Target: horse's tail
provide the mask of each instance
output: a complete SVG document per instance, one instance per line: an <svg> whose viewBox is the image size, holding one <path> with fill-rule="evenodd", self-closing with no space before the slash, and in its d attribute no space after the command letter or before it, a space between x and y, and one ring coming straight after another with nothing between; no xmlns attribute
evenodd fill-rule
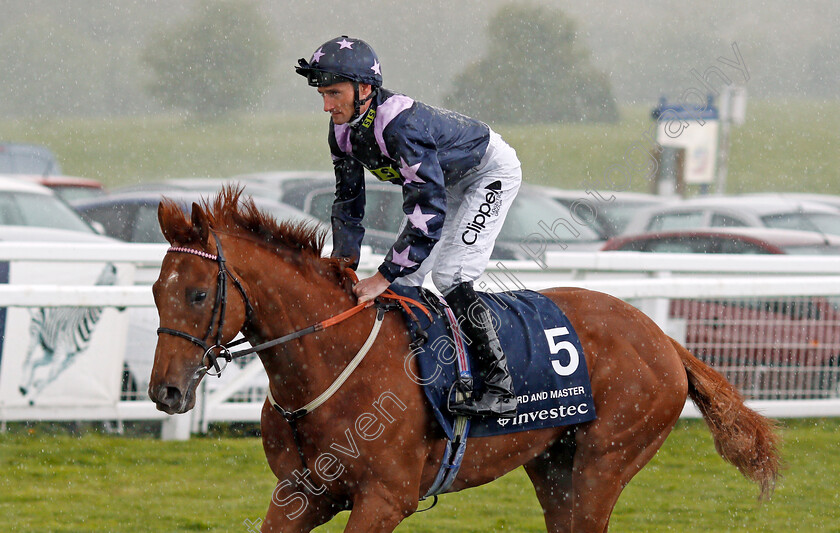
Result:
<svg viewBox="0 0 840 533"><path fill-rule="evenodd" d="M779 438L776 432L776 424L747 407L738 391L720 374L698 359L679 343L672 339L686 370L689 384L688 391L689 396L699 409L713 436L717 452L728 462L734 465L745 477L759 484L761 499L769 498L772 494L780 471L781 461L778 450Z"/></svg>

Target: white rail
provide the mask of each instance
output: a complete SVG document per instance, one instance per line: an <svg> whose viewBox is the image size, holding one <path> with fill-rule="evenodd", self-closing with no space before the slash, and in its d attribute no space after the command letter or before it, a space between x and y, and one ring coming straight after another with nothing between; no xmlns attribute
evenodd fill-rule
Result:
<svg viewBox="0 0 840 533"><path fill-rule="evenodd" d="M800 297L840 297L840 257L750 256L697 255L692 254L598 253L550 253L541 265L536 262L495 262L490 265L479 286L490 292L519 288L541 289L556 286L577 286L605 292L626 300L635 301L667 330L667 299L698 298ZM167 245L27 243L0 243L0 261L41 262L99 262L132 263L149 274L140 278L143 284L134 286L71 286L46 283L35 285L0 285L0 307L100 306L111 307L150 307L154 305L149 283L155 277ZM24 408L35 419L166 419L171 421L166 431L172 436L182 437L212 421L227 420L256 421L259 417L261 401L234 403L226 401L259 372L259 364L251 364L230 386L211 392L205 392L194 416L167 418L148 401L122 402L108 409L98 409L85 413L83 406L40 411L36 408ZM750 405L772 416L786 417L807 416L840 416L840 399L750 401ZM366 256L359 272L372 272L382 258ZM0 419L16 419L15 413L0 408ZM694 405L687 405L683 416L698 416Z"/></svg>

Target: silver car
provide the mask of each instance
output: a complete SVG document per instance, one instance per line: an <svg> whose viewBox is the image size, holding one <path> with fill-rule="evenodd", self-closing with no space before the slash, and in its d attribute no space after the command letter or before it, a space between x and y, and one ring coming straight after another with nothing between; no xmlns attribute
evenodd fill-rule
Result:
<svg viewBox="0 0 840 533"><path fill-rule="evenodd" d="M724 227L762 227L808 231L832 235L840 235L840 211L827 205L820 203L776 197L708 196L673 202L662 206L652 207L639 212L626 226L621 235L689 229Z"/></svg>

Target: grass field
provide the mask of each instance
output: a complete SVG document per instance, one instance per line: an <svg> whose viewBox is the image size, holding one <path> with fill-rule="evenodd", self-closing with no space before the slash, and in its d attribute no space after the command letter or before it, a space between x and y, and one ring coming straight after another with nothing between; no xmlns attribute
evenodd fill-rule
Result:
<svg viewBox="0 0 840 533"><path fill-rule="evenodd" d="M273 485L258 438L198 437L188 442L161 442L151 438L119 437L90 433L78 438L36 427L32 433L19 426L0 436L0 532L163 531L247 531L244 521L263 517ZM784 422L784 456L789 466L772 502L759 506L756 501L757 490L715 454L709 433L700 421L682 421L655 459L625 490L612 519L613 531L651 532L672 531L840 532L840 420L803 420ZM242 117L215 124L185 123L170 117L108 119L64 119L0 122L0 139L47 144L59 155L66 173L97 178L111 186L176 176L222 176L261 170L328 169L325 115ZM840 102L751 102L746 125L734 129L729 179L729 192L768 190L840 193L840 128ZM608 167L621 162L627 149L643 143L650 125L649 108L624 109L622 122L612 125L574 125L494 126L519 151L527 181L570 188L601 187L600 177ZM398 531L429 532L545 531L536 499L522 469L490 485L444 498L435 510L411 517ZM647 191L648 182L641 172L631 182L632 190ZM346 514L319 531L341 532Z"/></svg>
<svg viewBox="0 0 840 533"><path fill-rule="evenodd" d="M18 427L0 436L0 531L42 532L247 531L244 521L263 517L273 485L258 438L197 437L187 442L163 442L148 438L120 437L89 433L81 437ZM840 433L840 419L783 421L783 456L788 466L771 502L757 504L757 489L717 456L709 433L701 421L681 421L654 459L625 489L612 517L612 532L840 532L840 467L837 450ZM457 494L443 496L436 509L412 516L397 530L403 532L539 532L545 530L536 498L524 472L520 469L491 484ZM317 531L340 532L346 520L346 512Z"/></svg>
<svg viewBox="0 0 840 533"><path fill-rule="evenodd" d="M111 186L170 177L201 176L223 177L241 173L265 170L325 170L331 168L326 142L327 116L323 114L296 116L243 116L209 124L188 123L173 117L102 119L51 119L0 122L0 139L47 144L58 154L66 173L96 178ZM750 102L745 125L733 127L728 192L771 190L840 193L840 128L840 100L829 102L787 101ZM493 125L519 153L526 181L569 188L605 188L605 172L614 165L623 165L628 149L635 147L649 148L652 144L647 136L652 124L649 107L623 108L621 122L614 124L540 124L524 126ZM630 172L629 189L646 192L650 186L645 171Z"/></svg>

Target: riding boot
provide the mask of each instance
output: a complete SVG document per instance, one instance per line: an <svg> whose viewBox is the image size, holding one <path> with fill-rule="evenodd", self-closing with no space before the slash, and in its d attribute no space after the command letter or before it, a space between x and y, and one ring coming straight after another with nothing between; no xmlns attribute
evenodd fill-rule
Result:
<svg viewBox="0 0 840 533"><path fill-rule="evenodd" d="M507 364L506 357L492 323L490 311L474 290L471 282L465 282L458 285L446 295L445 299L458 319L461 327L471 343L485 385L483 394L477 400L474 395L469 399L462 401L450 401L449 408L452 413L465 416L480 416L510 418L516 417L517 401Z"/></svg>

